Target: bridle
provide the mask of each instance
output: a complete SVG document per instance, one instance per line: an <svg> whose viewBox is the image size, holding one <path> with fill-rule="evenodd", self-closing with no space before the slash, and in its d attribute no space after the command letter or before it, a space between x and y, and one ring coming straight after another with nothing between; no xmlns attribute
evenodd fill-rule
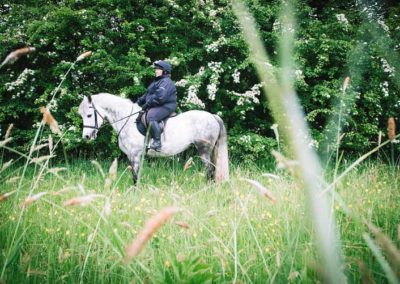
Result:
<svg viewBox="0 0 400 284"><path fill-rule="evenodd" d="M104 117L98 112L93 103L90 98L89 101L92 105L93 106L89 106L89 108L93 108L95 123L95 125L93 126L89 125L85 125L84 123L83 128L89 128L98 130L101 128L99 127L98 126L98 116L100 116L104 121Z"/></svg>
<svg viewBox="0 0 400 284"><path fill-rule="evenodd" d="M98 116L100 116L103 120L104 122L104 118L96 108L92 100L91 96L88 96L89 103L91 103L91 107L90 105L89 108L92 108L95 121L95 122L94 126L90 125L83 125L83 128L90 128L99 131L100 129L105 123L99 127L98 124ZM142 111L143 110L139 110L139 111L132 113L131 111L130 115L124 117L115 121L108 123L111 125L122 120L127 119L123 126L122 127L117 134L118 138L121 132L128 122L131 116L132 116Z"/></svg>

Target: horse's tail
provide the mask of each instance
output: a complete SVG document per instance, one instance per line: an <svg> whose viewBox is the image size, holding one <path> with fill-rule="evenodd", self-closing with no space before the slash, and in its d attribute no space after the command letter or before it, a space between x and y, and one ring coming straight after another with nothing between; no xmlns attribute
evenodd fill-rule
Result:
<svg viewBox="0 0 400 284"><path fill-rule="evenodd" d="M226 129L222 120L218 115L214 115L218 123L220 128L219 135L214 148L212 158L212 162L215 166L215 179L216 183L226 181L229 179L229 160L228 156L227 137L227 133Z"/></svg>

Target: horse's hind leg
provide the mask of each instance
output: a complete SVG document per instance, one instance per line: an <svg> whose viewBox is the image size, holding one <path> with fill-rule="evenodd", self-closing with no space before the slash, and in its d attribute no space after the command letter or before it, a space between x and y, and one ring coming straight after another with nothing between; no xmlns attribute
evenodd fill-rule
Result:
<svg viewBox="0 0 400 284"><path fill-rule="evenodd" d="M211 161L211 156L212 150L211 143L210 143L208 141L204 141L200 142L194 143L199 153L199 155L201 159L205 165L207 169L207 177L208 181L211 181L214 173L214 166Z"/></svg>

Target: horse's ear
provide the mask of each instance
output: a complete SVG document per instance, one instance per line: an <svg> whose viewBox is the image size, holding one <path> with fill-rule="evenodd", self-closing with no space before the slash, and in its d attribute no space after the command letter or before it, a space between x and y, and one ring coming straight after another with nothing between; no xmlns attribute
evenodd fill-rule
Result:
<svg viewBox="0 0 400 284"><path fill-rule="evenodd" d="M88 96L87 97L87 98L90 104L91 102L92 104L92 99L90 95Z"/></svg>

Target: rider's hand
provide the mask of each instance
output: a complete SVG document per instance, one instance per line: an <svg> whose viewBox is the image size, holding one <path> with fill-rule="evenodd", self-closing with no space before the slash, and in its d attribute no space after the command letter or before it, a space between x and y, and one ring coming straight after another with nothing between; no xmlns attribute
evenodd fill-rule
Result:
<svg viewBox="0 0 400 284"><path fill-rule="evenodd" d="M142 107L143 110L147 110L149 107L149 106L146 102Z"/></svg>

